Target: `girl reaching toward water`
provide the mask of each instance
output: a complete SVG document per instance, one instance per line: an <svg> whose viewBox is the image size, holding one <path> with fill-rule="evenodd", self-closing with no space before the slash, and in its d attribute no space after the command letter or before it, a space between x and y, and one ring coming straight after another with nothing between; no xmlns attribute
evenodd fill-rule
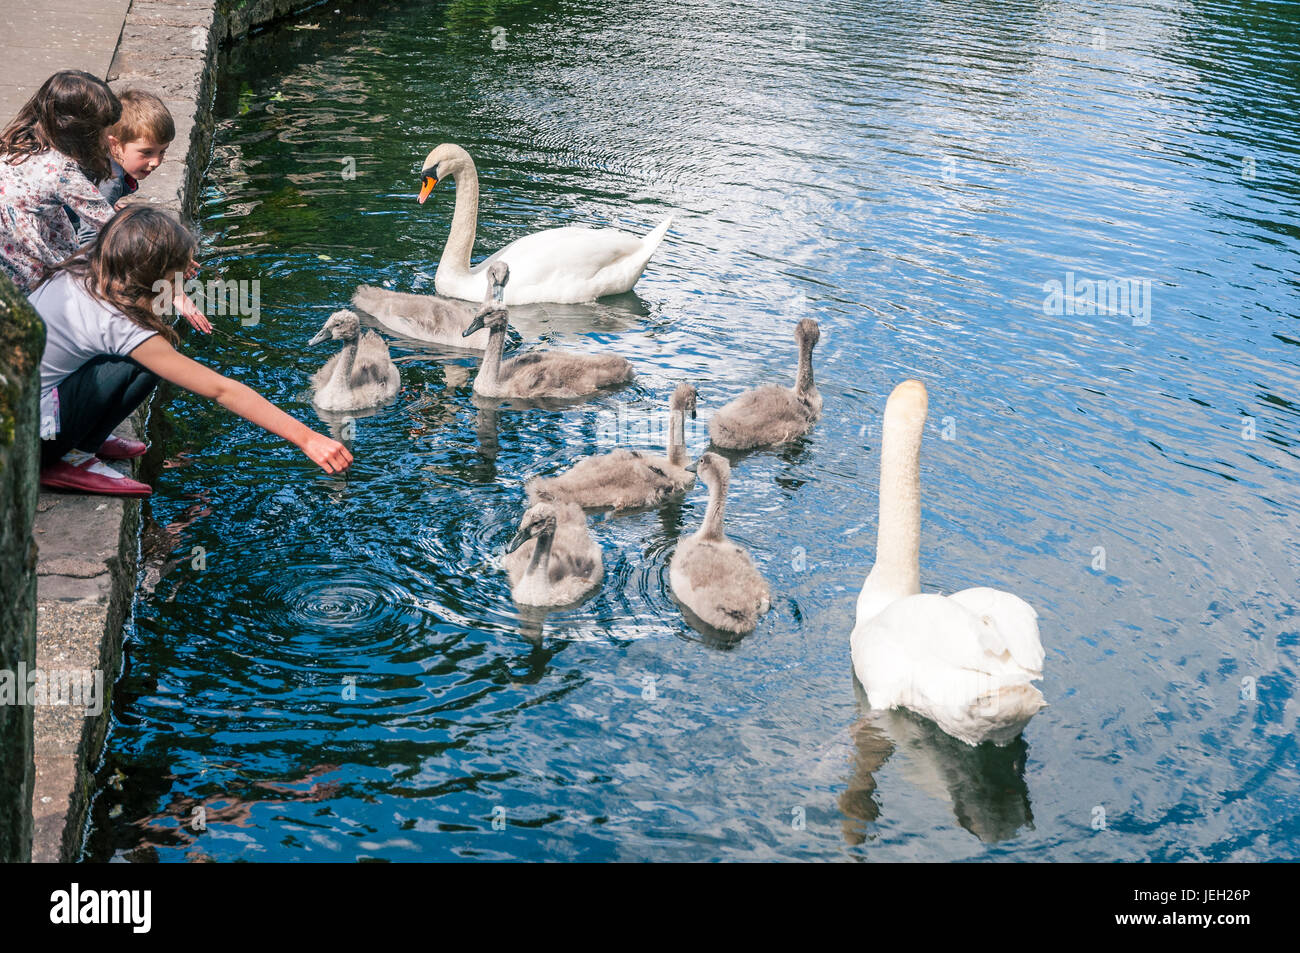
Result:
<svg viewBox="0 0 1300 953"><path fill-rule="evenodd" d="M113 437L113 429L135 410L162 378L215 401L232 412L293 443L328 474L343 471L353 458L343 445L308 428L241 383L229 379L175 351L177 334L164 319L166 304L178 289L157 290L187 269L196 247L189 232L163 211L139 204L120 211L103 229L92 246L55 267L28 299L46 323L47 337L41 364L42 486L111 495L147 496L151 489L103 464L103 459L123 459L144 454L145 444Z"/></svg>

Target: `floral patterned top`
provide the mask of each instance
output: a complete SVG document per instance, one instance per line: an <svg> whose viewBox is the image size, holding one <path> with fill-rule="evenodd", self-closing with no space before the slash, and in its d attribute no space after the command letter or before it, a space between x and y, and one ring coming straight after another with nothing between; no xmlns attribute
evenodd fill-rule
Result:
<svg viewBox="0 0 1300 953"><path fill-rule="evenodd" d="M31 292L39 282L44 268L70 257L78 247L75 233L64 206L72 209L82 221L101 229L112 217L115 211L74 160L54 149L28 157L17 165L10 165L7 156L0 156L0 267L24 294Z"/></svg>

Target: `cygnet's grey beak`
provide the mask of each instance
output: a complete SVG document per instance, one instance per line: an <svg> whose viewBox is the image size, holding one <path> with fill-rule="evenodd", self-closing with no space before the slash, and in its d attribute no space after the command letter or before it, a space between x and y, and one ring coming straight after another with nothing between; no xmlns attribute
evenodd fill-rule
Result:
<svg viewBox="0 0 1300 953"><path fill-rule="evenodd" d="M505 552L512 553L517 549L528 539L532 537L532 525L520 529L507 545Z"/></svg>
<svg viewBox="0 0 1300 953"><path fill-rule="evenodd" d="M684 468L687 472L696 473L699 462L698 458Z"/></svg>
<svg viewBox="0 0 1300 953"><path fill-rule="evenodd" d="M467 337L480 330L485 328L484 317L487 312L481 312L475 315L469 326L462 332L462 337Z"/></svg>
<svg viewBox="0 0 1300 953"><path fill-rule="evenodd" d="M509 280L510 272L509 266L503 261L495 262L491 269L494 274L490 275L491 287L493 301L499 305L504 305L504 289ZM499 276L495 273L500 272Z"/></svg>
<svg viewBox="0 0 1300 953"><path fill-rule="evenodd" d="M317 344L328 339L331 335L330 330L328 326L322 328L308 343L309 346Z"/></svg>

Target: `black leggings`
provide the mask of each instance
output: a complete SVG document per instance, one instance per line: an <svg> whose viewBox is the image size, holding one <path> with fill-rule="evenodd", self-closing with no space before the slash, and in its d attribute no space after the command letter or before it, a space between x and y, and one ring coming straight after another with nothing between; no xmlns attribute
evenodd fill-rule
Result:
<svg viewBox="0 0 1300 953"><path fill-rule="evenodd" d="M55 462L73 448L94 454L117 426L140 405L160 381L159 377L129 358L105 355L92 359L63 380L57 387L59 403L59 433L55 438L42 441L42 465L47 466Z"/></svg>

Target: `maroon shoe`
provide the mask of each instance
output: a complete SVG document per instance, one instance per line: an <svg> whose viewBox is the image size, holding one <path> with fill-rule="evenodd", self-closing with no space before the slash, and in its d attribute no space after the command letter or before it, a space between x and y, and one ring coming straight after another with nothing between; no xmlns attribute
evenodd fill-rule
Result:
<svg viewBox="0 0 1300 953"><path fill-rule="evenodd" d="M62 460L42 469L40 475L41 488L68 490L102 495L142 497L150 495L152 491L149 486L126 477L113 478L95 470L112 469L97 458L93 457L78 466L74 466Z"/></svg>
<svg viewBox="0 0 1300 953"><path fill-rule="evenodd" d="M148 448L145 443L131 439L114 436L110 435L95 454L102 459L109 460L122 460L138 457L146 453Z"/></svg>

